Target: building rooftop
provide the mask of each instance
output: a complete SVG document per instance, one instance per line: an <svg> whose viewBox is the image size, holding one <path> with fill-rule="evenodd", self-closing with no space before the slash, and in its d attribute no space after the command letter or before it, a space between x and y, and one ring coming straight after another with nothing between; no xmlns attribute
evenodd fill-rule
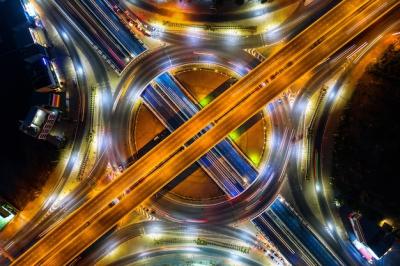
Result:
<svg viewBox="0 0 400 266"><path fill-rule="evenodd" d="M378 257L382 257L390 248L394 244L395 238L391 231L386 231L381 227L380 227L375 223L365 217L361 217L359 222L361 227L363 230L366 243L374 252Z"/></svg>
<svg viewBox="0 0 400 266"><path fill-rule="evenodd" d="M359 212L354 212L349 215L349 217L353 224L353 229L357 235L358 241L370 248L376 256L376 258L381 258L392 246L395 240L395 236L392 232L392 227L388 226L382 227L378 226L378 224L371 220L362 216Z"/></svg>

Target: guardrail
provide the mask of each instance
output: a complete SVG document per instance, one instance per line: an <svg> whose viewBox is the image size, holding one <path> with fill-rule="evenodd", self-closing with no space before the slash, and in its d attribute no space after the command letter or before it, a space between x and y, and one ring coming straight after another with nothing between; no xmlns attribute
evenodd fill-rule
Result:
<svg viewBox="0 0 400 266"><path fill-rule="evenodd" d="M257 31L257 26L250 26L230 25L209 25L211 24L205 25L192 25L180 23L164 21L163 26L174 28L193 28L205 30L209 31L226 30L238 30L251 32L253 33Z"/></svg>
<svg viewBox="0 0 400 266"><path fill-rule="evenodd" d="M307 144L306 143L307 146L306 151L307 149L306 161L305 178L306 180L310 180L310 172L311 160L313 152L313 142L312 140L315 123L320 116L320 114L322 103L327 91L327 86L323 86L321 90L317 101L317 105L315 109L314 113L307 128L306 136L307 136L306 140Z"/></svg>
<svg viewBox="0 0 400 266"><path fill-rule="evenodd" d="M91 88L89 102L89 131L87 135L86 136L87 145L85 149L84 156L81 163L77 177L77 180L80 181L82 180L82 176L86 168L88 160L89 160L89 156L91 144L93 140L93 136L94 132L93 128L94 126L94 120L93 118L95 110L95 105L96 89L93 85Z"/></svg>

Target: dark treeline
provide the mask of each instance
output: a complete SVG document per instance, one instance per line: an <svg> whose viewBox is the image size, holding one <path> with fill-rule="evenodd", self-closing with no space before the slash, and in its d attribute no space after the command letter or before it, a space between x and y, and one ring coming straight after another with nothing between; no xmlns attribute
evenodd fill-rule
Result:
<svg viewBox="0 0 400 266"><path fill-rule="evenodd" d="M400 174L400 108L400 50L393 45L387 49L382 57L376 63L369 66L363 77L359 80L351 100L343 113L335 140L333 176L334 181L341 198L353 208L360 210L363 214L375 219L379 219L388 216L400 218L400 186L398 181Z"/></svg>

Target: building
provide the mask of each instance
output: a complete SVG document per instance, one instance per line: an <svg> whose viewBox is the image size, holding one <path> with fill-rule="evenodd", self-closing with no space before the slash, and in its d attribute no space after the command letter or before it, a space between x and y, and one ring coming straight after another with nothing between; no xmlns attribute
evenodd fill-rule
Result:
<svg viewBox="0 0 400 266"><path fill-rule="evenodd" d="M18 210L8 202L2 198L0 196L0 230L1 230L11 221L13 217L17 214Z"/></svg>
<svg viewBox="0 0 400 266"><path fill-rule="evenodd" d="M8 23L12 29L9 35L13 41L12 53L16 60L20 60L24 65L26 77L31 83L31 87L34 91L32 95L31 108L23 121L21 121L19 129L26 134L40 140L45 140L57 146L61 146L65 143L65 139L63 135L55 130L54 126L60 115L61 99L60 94L54 94L54 92L61 92L60 83L57 75L56 70L48 50L50 46L43 25L30 2L27 0L10 1L12 15L13 19L9 19Z"/></svg>
<svg viewBox="0 0 400 266"><path fill-rule="evenodd" d="M47 48L50 46L46 35L46 32L39 18L36 14L31 4L25 0L15 1L11 10L13 10L9 23L12 29L11 37L12 37L14 45L13 50L16 54L15 57L17 57L24 61L26 72L32 82L32 87L34 90L45 91L52 91L58 89L60 85L49 55Z"/></svg>
<svg viewBox="0 0 400 266"><path fill-rule="evenodd" d="M51 46L50 45L45 32L44 29L41 24L35 24L35 26L33 27L29 27L28 29L33 40L35 44L37 44L47 48L47 47Z"/></svg>
<svg viewBox="0 0 400 266"><path fill-rule="evenodd" d="M30 78L32 82L32 87L37 91L47 92L56 90L59 88L59 84L58 79L54 71L52 64L48 58L46 50L42 46L35 44L33 44L20 50L24 59L26 72Z"/></svg>
<svg viewBox="0 0 400 266"><path fill-rule="evenodd" d="M21 48L29 46L33 44L37 44L46 47L50 46L43 26L39 18L35 12L32 6L29 2L25 0L15 1L15 5L13 9L13 14L14 18L12 19L13 25L14 38L17 44L17 48Z"/></svg>
<svg viewBox="0 0 400 266"><path fill-rule="evenodd" d="M59 113L57 109L49 107L48 108L37 106L33 106L28 113L24 121L21 121L20 130L26 134L38 139L42 140L46 140L54 125L58 117Z"/></svg>
<svg viewBox="0 0 400 266"><path fill-rule="evenodd" d="M355 246L365 258L370 262L373 258L377 260L381 259L390 249L395 241L395 237L392 232L393 228L387 224L383 227L378 226L377 224L370 220L366 218L362 217L362 214L358 212L351 212L348 217L350 221L356 239L352 241Z"/></svg>

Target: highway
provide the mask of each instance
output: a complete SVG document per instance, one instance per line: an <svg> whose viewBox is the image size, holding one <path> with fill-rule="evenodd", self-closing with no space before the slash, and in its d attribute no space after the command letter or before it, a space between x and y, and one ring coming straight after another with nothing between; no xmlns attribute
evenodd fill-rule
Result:
<svg viewBox="0 0 400 266"><path fill-rule="evenodd" d="M346 12L349 12L359 2L355 1L356 2L347 2L342 4L344 12L338 13L333 12L329 13L323 18L322 25L312 26L305 31L298 37L291 41L286 47L286 48L273 55L263 63L263 66L268 66L267 69L273 75L281 66L285 65L287 56L294 59L302 55L301 54L305 48L322 34L331 27L329 25L334 25L338 22L337 17L346 18ZM250 94L253 90L247 90L242 87L245 83L244 81L239 81L236 85L231 88L225 94L227 98L222 99L222 97L217 98L213 103L214 106L220 105L227 110L230 109L238 103L241 96ZM131 88L138 86L132 82L136 83L141 80L141 77L135 76L138 74L126 70L126 76L122 78L123 87L119 92L117 98L126 95ZM115 118L116 119L124 120L124 114L123 100L119 100L114 106L115 113L117 113L119 108L123 109ZM169 60L160 63L159 69L164 71L168 69L170 63L175 57L176 52L168 55ZM150 73L155 71L150 64L149 68L145 63L142 67L143 73ZM252 80L257 79L261 80L261 76L253 76ZM113 127L112 131L119 131L123 128L117 128ZM130 97L125 100L130 101L129 99L137 96L130 94ZM251 86L255 87L259 85L255 82ZM225 112L223 110L219 110L221 115ZM207 107L202 111L204 112L210 107ZM231 104L228 107L227 103ZM202 127L197 130L200 131ZM262 66L258 66L259 69Z"/></svg>
<svg viewBox="0 0 400 266"><path fill-rule="evenodd" d="M316 238L305 228L299 230L293 226L282 232L279 231L283 220L282 215L279 217L268 213L272 210L268 210L252 221L268 237L272 234L278 233L277 237L270 239L279 246L281 251L290 262L294 264L306 264L303 260L307 261L311 264L316 263L320 263L324 265L338 265L335 260L329 252L325 250L323 244ZM169 90L161 88L156 85L148 85L142 95L145 104L149 107L171 132L172 132L188 118L187 113L191 116L200 109L197 106L193 105L184 93L175 84L168 75L163 74L154 81L161 83L170 84ZM199 162L207 172L225 192L231 197L236 196L237 191L243 191L245 187L240 183L235 187L228 187L218 180L222 180L219 172L213 171L214 165L202 163L202 159L210 153L209 151L206 155L200 158ZM299 240L305 238L320 244L312 245L310 250L309 245L304 246ZM297 216L293 215L290 217L286 217L289 221L294 220L289 225L295 223L299 224ZM319 255L308 257L312 250L321 250ZM300 245L302 251L293 252L291 251ZM286 238L285 245L280 243L282 238ZM269 209L278 204L276 200ZM296 240L292 241L290 235L294 235ZM304 254L301 259L295 254ZM223 158L226 153L219 151ZM223 170L227 173L230 174L230 170ZM179 210L177 206L171 210ZM305 232L308 232L307 237L304 237ZM320 257L325 258L319 262ZM159 208L165 212L165 208ZM234 156L241 156L239 153ZM161 78L165 82L160 82ZM207 216L202 218L207 220ZM319 256L323 253L325 256ZM217 160L214 164L218 164ZM272 225L273 229L269 229ZM184 211L187 212L187 207ZM291 246L288 249L287 245Z"/></svg>
<svg viewBox="0 0 400 266"><path fill-rule="evenodd" d="M157 209L157 213L174 221L186 222L205 221L224 223L232 223L254 217L267 207L268 201L259 200L264 191L277 191L278 187L269 187L269 180L277 178L284 172L285 158L289 148L290 136L285 128L289 122L287 104L280 104L279 101L274 101L263 112L265 116L270 116L277 127L273 129L271 138L272 148L271 152L266 159L270 159L269 166L262 166L259 177L254 181L252 185L235 199L235 204L228 198L217 201L213 200L204 204L195 204L191 202L184 202L169 195L161 196L163 192L157 193L151 203L153 209ZM253 58L246 53L240 50L234 53L227 51L215 51L204 49L195 49L169 46L165 49L152 53L133 68L129 75L138 77L133 88L118 100L124 104L115 109L113 121L113 146L117 164L125 161L134 154L142 155L142 148L137 152L129 141L132 130L130 124L135 114L129 115L134 108L135 98L139 96L148 82L163 72L162 63L170 57L174 58L173 67L190 64L215 64L220 65L244 75L243 69L252 68L256 65ZM161 66L158 72L152 73L140 66L148 66L152 69ZM151 145L146 145L147 151L158 142L152 140Z"/></svg>
<svg viewBox="0 0 400 266"><path fill-rule="evenodd" d="M173 104L173 100L169 103L161 103L167 100L170 95L172 93L161 89L164 96L157 96L157 89L152 87L149 85L142 94L143 99L148 102L154 102L149 106L166 125L168 128L168 121L173 121L178 123L178 125L183 124L184 119L179 120L179 113L184 112L183 108L174 109L174 108L168 109ZM308 245L305 248L298 239L302 239L303 235L299 236L299 234L303 233L302 230L294 230L292 233L293 228L290 228L289 231L279 233L276 239L272 238L273 241L279 245L282 238L286 238L286 235L292 235L294 234L297 240L291 242L289 237L286 245L292 246L290 250L294 249L293 245L300 245L302 248L302 252L289 252L285 246L281 245L282 251L286 258L293 264L299 263L306 264L301 258L296 258L296 254L306 253L307 255L311 252L307 249ZM259 218L254 218L253 223L257 225L268 238L272 232L275 233L280 230L281 225L282 215L279 219L274 215L269 215L269 210L260 216ZM224 188L225 192L231 197L235 197L236 190L225 186L219 182L216 183L221 187ZM322 264L327 265L337 265L331 255L327 255L325 261L321 261ZM212 172L213 168L209 165L205 165L212 178L222 178ZM312 246L314 250L322 249L321 253L325 254L326 252L323 248L322 244ZM321 256L316 256L311 259L305 258L303 259L312 262L310 263L319 263L318 258ZM307 238L318 241L310 232ZM180 98L185 99L183 102L190 101L178 92ZM292 220L297 221L296 215L292 217L289 217L288 221ZM238 186L240 191L244 191L244 187ZM274 226L273 230L269 230L270 226ZM180 208L176 207L171 210L176 210ZM179 90L179 88L175 88L173 91ZM268 218L268 224L265 223ZM284 123L276 123L280 125ZM207 215L204 219L208 219ZM158 79L155 80L159 83ZM286 232L291 232L290 234ZM179 121L183 122L179 123ZM187 209L185 209L186 213Z"/></svg>
<svg viewBox="0 0 400 266"><path fill-rule="evenodd" d="M314 258L314 262L318 263L322 265L339 265L343 264L339 259L334 257L324 244L317 238L315 236L299 218L283 201L279 200L275 200L271 205L266 212L263 217L265 218L269 218L269 220L279 228L285 230L287 236L293 235L291 239L295 239L298 243L298 245L304 248L306 252L310 253L310 257Z"/></svg>
<svg viewBox="0 0 400 266"><path fill-rule="evenodd" d="M202 12L195 12L199 10L192 10L188 12L182 12L183 16L189 20L193 21L206 23L207 22L229 22L233 21L238 20L248 19L267 14L283 8L298 1L296 0L285 0L283 1L275 2L262 5L256 9L250 10L245 10L238 13L236 9L235 12L227 12L223 13L213 14ZM152 13L167 17L173 16L175 12L170 9L159 7L153 3L149 3L149 1L137 0L128 0L129 4L140 8Z"/></svg>
<svg viewBox="0 0 400 266"><path fill-rule="evenodd" d="M263 264L250 259L243 255L234 255L234 259L231 251L215 249L206 246L194 247L196 248L182 246L181 247L167 248L157 248L149 250L146 257L146 263L150 263L154 265L172 265L178 262L189 261L187 263L196 262L200 265L208 265L204 263L212 263L214 260L221 261L227 265L234 263L240 263L240 265L258 266L262 266ZM140 254L133 254L119 259L109 265L116 266L120 265L120 266L139 263L145 258ZM192 256L192 259L188 260L188 256Z"/></svg>
<svg viewBox="0 0 400 266"><path fill-rule="evenodd" d="M258 177L249 187L240 194L233 198L227 193L227 197L219 200L213 200L202 202L205 204L198 204L191 202L186 202L174 197L171 194L163 195L163 191L157 193L151 202L152 207L157 213L174 221L185 222L204 223L206 222L224 224L234 223L251 219L255 217L266 209L269 203L268 198L275 194L279 189L279 182L270 182L274 180L283 180L288 155L290 151L290 141L292 136L286 128L289 124L286 106L286 104L281 104L277 101L268 105L268 110L273 122L281 126L275 127L272 133L271 142L273 147L266 163L262 166ZM263 193L266 191L270 192L267 194Z"/></svg>
<svg viewBox="0 0 400 266"><path fill-rule="evenodd" d="M75 209L87 199L87 195L90 191L96 179L101 176L107 162L107 156L103 153L99 158L98 162L88 178L84 180L79 188L73 192L56 207L54 204L58 198L55 196L50 197L46 202L42 210L30 221L30 225L17 233L13 240L6 244L7 249L13 254L18 255L34 242L38 241L43 234L50 228L62 220L66 215L65 210L71 211ZM75 33L76 29L67 24L62 23L62 16L56 8L48 3L43 3L38 1L38 3L46 12L46 18L50 19L53 25L55 25L61 33L66 33L66 35L62 35L70 53L74 59L74 63L76 70L82 66L76 47L85 52L90 63L95 69L94 75L98 84L106 84L99 89L104 99L111 98L109 88L106 72L101 62L97 56L81 35ZM83 146L80 141L86 138L82 137L88 134L88 129L81 131L77 130L78 134L75 139L74 147L71 152L71 156L62 177L52 193L53 195L57 195L68 179L76 162L76 155ZM86 95L86 91L90 91L83 74L77 75L78 89L82 88L83 101L88 100L90 96ZM104 121L108 121L110 107L106 99L101 105L102 110L101 112ZM91 119L92 114L86 109L82 115L83 118ZM139 46L134 52L141 52L144 46ZM82 119L82 124L91 124ZM88 108L89 104L87 103L82 106Z"/></svg>
<svg viewBox="0 0 400 266"><path fill-rule="evenodd" d="M251 221L268 237L272 234L279 232L276 238L270 239L279 246L281 251L290 262L294 264L306 264L303 260L313 263L319 263L319 256L308 258L310 252L308 248L309 244L305 246L298 240L303 238L304 234L303 230L295 230L291 227L284 232L280 232L282 216L278 218L274 215L269 215L269 210L260 216ZM142 95L145 102L166 126L172 131L175 129L174 124L180 126L185 120L180 113L185 113L185 103L189 103L190 100L177 88L171 90L164 90L155 86L148 85ZM225 186L218 181L221 177L216 173L213 172L213 166L209 164L204 167L211 177L217 180L217 184L231 197L235 197L236 187L233 189ZM325 265L338 265L329 253L324 260L320 262ZM327 252L321 243L317 245L313 245L311 250L323 250L319 253L324 254ZM181 98L183 103L178 107L173 108L174 102L181 102L178 100L166 102L171 98ZM308 238L319 242L309 231ZM302 251L295 252L291 251L300 245ZM170 209L172 213L180 208L177 206ZM296 240L292 242L289 236L294 234ZM288 221L292 220L297 221L297 216L292 216ZM239 185L238 186L239 191L243 191L245 188ZM285 245L281 244L282 238L286 238ZM301 259L295 254L304 254ZM164 74L155 80L159 83L159 78L163 78ZM176 97L170 96L176 91ZM164 211L166 208L158 208ZM206 216L202 219L210 218ZM281 125L284 123L276 123ZM169 127L171 123L172 129ZM184 211L187 212L187 207ZM197 110L192 106L196 112ZM268 224L266 221L268 218ZM272 226L272 229L268 229Z"/></svg>
<svg viewBox="0 0 400 266"><path fill-rule="evenodd" d="M116 116L116 119L119 119L124 116L123 113L123 111ZM112 130L115 132L121 132L122 128L118 127L117 127ZM129 119L122 119L122 121L126 121L120 124L123 126L125 126L127 121L129 121ZM197 218L193 220L203 221L205 220L201 218L195 216L193 216ZM226 221L227 218L224 219L222 215L219 217L221 221ZM240 219L241 215L235 212L231 212L236 214L238 219ZM176 54L172 53L170 54L172 58L176 58ZM128 100L134 97L135 96L131 95L126 99ZM294 50L298 49L298 46L294 47L290 47ZM238 197L238 201L241 200L245 199L244 198ZM130 108L122 107L123 110L126 110ZM213 212L211 212L211 214L208 212L207 212L209 216L213 214ZM226 215L230 217L234 216L235 215L230 214L232 215ZM125 94L125 91L122 91L121 94ZM221 215L221 211L219 209L218 211ZM352 6L348 6L345 8L349 8ZM250 207L248 206L247 206L246 210ZM323 30L321 29L323 28L319 27L320 30ZM276 60L279 60L279 58L276 58ZM130 85L126 85L127 88ZM232 209L230 208L226 208L230 210ZM159 67L162 68L163 68L163 66ZM336 21L338 20L333 20ZM137 75L139 74L134 74ZM118 143L120 142L119 140Z"/></svg>
<svg viewBox="0 0 400 266"><path fill-rule="evenodd" d="M257 171L245 160L243 160L242 155L234 148L229 140L225 140L209 153L200 159L199 162L207 173L226 191L228 191L235 196L243 191L243 187L252 182L257 177ZM156 80L156 84L152 86L148 84L148 88L142 96L145 102L171 132L177 128L196 113L200 109L198 105L190 103L190 99L181 92L176 80L166 73L159 76ZM181 104L178 107L183 114L179 117L174 117L173 110L167 110L165 107L174 105L174 103ZM139 47L135 49L136 56L147 49L142 45L138 45ZM167 103L162 96L168 95L171 102ZM224 154L229 155L227 158L219 159ZM171 116L167 118L161 117L168 114ZM116 20L115 23L119 23L118 19L112 16ZM163 90L163 92L158 92L157 88ZM156 112L157 108L161 111Z"/></svg>
<svg viewBox="0 0 400 266"><path fill-rule="evenodd" d="M72 1L65 1L55 0L55 5L69 21L86 39L110 65L115 70L119 73L123 70L132 58L140 54L146 50L143 44L135 38L132 38L131 34L120 22L118 18L114 15L112 10L101 0L85 1L76 0Z"/></svg>
<svg viewBox="0 0 400 266"><path fill-rule="evenodd" d="M43 256L51 252L53 248L60 247L48 262L52 265L62 264L68 261L89 244L99 237L99 232L104 232L121 217L135 206L158 190L177 174L177 169L183 169L189 164L195 161L229 133L261 108L284 88L310 69L322 61L377 19L398 4L391 2L383 5L380 0L369 4L370 8L357 13L348 19L326 38L313 43L308 50L307 59L299 62L297 60L287 67L291 71L277 70L273 74L267 90L260 89L253 93L255 88L265 88L261 85L265 80L264 62L251 73L241 80L246 80L245 85L239 82L226 91L231 91L232 88L242 87L251 92L251 96L240 98L240 111L236 108L228 114L213 104L210 104L172 134L136 163L126 170L122 176L107 187L104 191L84 205L53 231L48 234L15 262L30 265L34 265ZM96 217L97 223L82 223L92 217L89 213L96 215L99 209L94 206L104 206L128 187L137 181L135 189L142 193L130 193L117 205ZM182 145L204 128L209 125L210 121L214 121L214 127L188 147L179 152L181 156L174 156L170 158ZM338 6L315 24L319 32L323 26L322 21L337 11L343 12L343 19L352 14L350 10L344 10ZM74 245L66 245L72 233L75 237ZM224 93L212 103L217 103L219 98L225 101L228 95ZM137 177L127 181L125 177L133 172ZM231 110L230 102L224 102L228 107L227 111ZM116 184L123 185L119 189ZM159 162L165 163L160 167ZM237 102L233 101L233 108ZM335 23L339 22L336 16ZM75 235L78 230L81 234ZM148 176L139 180L138 177L144 177ZM203 117L209 113L210 116Z"/></svg>
<svg viewBox="0 0 400 266"><path fill-rule="evenodd" d="M304 191L295 186L304 186L308 184L299 185L300 179L299 181L297 174L295 174L293 180L290 181L293 193L296 200L296 204L305 217L307 217L308 222L312 225L315 231L339 254L343 257L345 257L354 264L362 264L366 262L356 253L354 251L347 241L344 235L339 235L335 229L332 217L326 216L326 212L323 212L323 216L324 221L318 220L315 216L315 210L309 210L304 198ZM324 69L318 72L318 77L310 84L310 88L313 89L320 88L320 84L324 84L327 80L327 79L340 70L341 63L338 62L331 66L329 62L328 62ZM321 102L322 106L329 97L329 101L332 101L332 98L325 95ZM289 172L298 171L289 166ZM343 57L342 61L346 61L346 56L338 55ZM342 82L340 76L337 81L338 83ZM321 190L317 192L315 189L315 193L320 194ZM334 84L335 88L338 84ZM305 100L303 96L301 100ZM309 175L313 175L311 171ZM329 223L331 227L328 227Z"/></svg>
<svg viewBox="0 0 400 266"><path fill-rule="evenodd" d="M307 253L303 250L299 248L296 248L296 245L293 245L291 239L290 241L289 232L285 231L281 228L275 225L272 219L267 216L265 213L256 218L252 221L255 226L276 246L281 253L288 261L294 265L312 265L317 262L314 260L310 260Z"/></svg>
<svg viewBox="0 0 400 266"><path fill-rule="evenodd" d="M237 150L233 147L231 142L227 139L219 144L216 148L199 160L200 164L203 168L220 186L223 190L228 191L235 196L241 192L246 185L251 183L257 177L257 171L247 161L242 158L243 154L239 154ZM190 100L181 92L176 80L166 73L159 76L156 80L157 85L149 86L142 96L146 101L145 102L156 115L160 118L164 115L170 114L169 118L160 119L171 132L177 128L196 113L200 109L199 106L189 102ZM105 21L112 19L114 23L110 24L117 32L119 28L123 27L118 19L114 14L103 15L111 11L113 7L109 2L107 8L103 1L96 0L97 6L91 0L92 6L87 6L90 4L82 3L88 7L88 10L95 10L101 8L100 12L91 11L97 18L100 14ZM131 36L122 35L120 34L117 39L123 39L125 43L129 43L129 38L133 44L129 50L134 51L135 56L139 55L147 48L137 40ZM172 110L164 109L162 104L164 101L164 107L171 106L175 103L181 104L180 109L183 113L183 117L174 117ZM163 90L163 95L167 95L167 93L171 92L169 103L165 102L162 98L160 93L155 93L154 88ZM156 112L156 103L160 111ZM104 25L105 28L110 28L110 25ZM222 156L227 158L218 159ZM112 31L108 31L113 35Z"/></svg>
<svg viewBox="0 0 400 266"><path fill-rule="evenodd" d="M264 245L251 233L230 227L224 226L202 225L193 226L167 222L159 222L154 221L150 222L144 222L128 225L113 231L97 243L95 248L85 251L76 262L76 265L92 265L98 262L103 258L107 256L108 253L118 249L120 245L134 238L142 237L146 242L147 238L152 242L148 245L151 250L146 250L146 254L148 258L153 258L152 253L159 248L170 248L172 254L178 252L183 248L191 247L196 248L201 246L193 242L190 244L191 239L195 239L199 237L203 239L219 239L226 243L231 243L237 246L250 247L249 254L240 254L255 262L262 264L269 261L269 259L260 259L259 255L263 255ZM169 243L166 241L154 247L154 240L150 240L151 238L166 239L189 239L185 245L178 243ZM128 256L130 263L144 258L143 254L143 250L133 249ZM233 252L240 255L235 249L229 248L223 248L213 247L217 249ZM225 256L220 259L232 257L221 254Z"/></svg>
<svg viewBox="0 0 400 266"><path fill-rule="evenodd" d="M308 227L304 222L302 218L292 211L290 206L286 204L282 197L278 197L268 208L265 212L251 221L261 230L261 232L276 245L288 261L294 265L343 265L344 263L322 242L318 238Z"/></svg>
<svg viewBox="0 0 400 266"><path fill-rule="evenodd" d="M256 169L250 165L249 161L244 156L234 145L229 139L225 139L198 161L201 166L220 187L227 193L232 196L236 196L246 188L246 184L250 184L254 181L258 174ZM142 94L144 102L166 127L171 133L200 110L199 106L191 101L180 88L176 85L177 81L167 74L163 74L155 80L159 85L149 85Z"/></svg>
<svg viewBox="0 0 400 266"><path fill-rule="evenodd" d="M132 37L131 33L122 25L118 17L114 13L112 9L102 0L95 0L85 1L79 0L87 9L92 15L96 17L97 21L102 24L103 28L107 29L108 35L113 36L132 57L137 56L146 50L145 46L142 42L137 39Z"/></svg>
<svg viewBox="0 0 400 266"><path fill-rule="evenodd" d="M172 203L168 202L167 203L163 205L164 206L158 209L163 210L165 210L164 211L168 209L167 205L168 207ZM168 208L170 209L172 213L175 211L183 208L183 206L179 207L180 206L176 206L172 208ZM233 190L230 190L230 193L228 190L228 194L231 194L231 197L234 192ZM258 224L262 224L263 221L258 221ZM320 223L319 225L318 223L316 228L318 228L320 227ZM318 81L320 82L314 82L318 84L322 83L320 81ZM289 253L289 258L292 254ZM329 217L329 215L324 215L327 217ZM160 108L160 110L163 110L163 108ZM225 190L224 188L225 192L227 192L226 188ZM263 228L262 226L258 226L261 228ZM324 231L321 233L325 233L325 229ZM276 241L279 241L279 239L276 239ZM275 228L275 232L277 229L278 228ZM256 222L255 220L252 222ZM157 115L160 116L160 114ZM264 226L265 229L265 225L263 225ZM323 194L318 194L321 195ZM187 206L185 209L186 210ZM327 241L330 242L332 241ZM155 109L157 109L156 107ZM281 236L283 236L282 234ZM328 240L330 240L329 238ZM145 92L146 94L146 91Z"/></svg>
<svg viewBox="0 0 400 266"><path fill-rule="evenodd" d="M321 190L315 192L318 203L323 216L322 222L316 219L311 210L307 210L302 204L302 210L316 229L318 229L324 233L328 242L332 242L336 241L338 246L342 249L344 253L352 257L361 264L360 260L364 261L353 245L349 242L345 233L345 229L342 225L341 221L336 218L338 216L337 209L334 205L332 196L326 190L328 185L328 181L323 179L331 175L325 170L330 168L326 166L322 167L322 160L327 161L326 155L321 157L323 144L327 139L323 138L326 133L326 129L328 118L332 120L331 123L335 124L336 122L330 118L331 114L339 113L336 103L341 97L339 90L345 90L342 87L345 81L350 78L352 65L355 64L357 56L352 55L349 59L343 58L334 65L329 67L330 71L322 71L318 79L313 82L312 87L319 86L315 84L322 84L336 71L343 65L343 61L347 60L346 65L346 72L340 74L329 91L329 95L326 95L321 102L322 108L316 116L315 123L310 126L311 130L309 140L312 154L316 159L311 159L311 163L309 167L314 170L309 173L316 185L320 183ZM381 21L365 34L357 39L358 46L354 46L353 52L359 50L363 51L385 35L392 29L394 25L398 25L399 15L395 13ZM302 193L296 191L296 201L304 201ZM295 177L293 187L298 186L298 178ZM330 224L332 228L329 232L323 228ZM351 55L351 49L348 53Z"/></svg>
<svg viewBox="0 0 400 266"><path fill-rule="evenodd" d="M296 11L274 30L267 30L264 32L257 34L244 34L239 37L235 35L227 35L216 32L197 32L194 34L189 31L188 33L182 32L177 32L165 30L157 30L153 31L152 36L171 44L180 45L190 44L191 45L213 47L217 48L222 47L235 47L246 48L261 47L267 45L272 45L284 40L292 37L306 28L314 21L316 20L340 2L336 0L331 0L327 1L315 1L307 6L301 5L298 7ZM122 3L125 10L131 8L132 3L126 4Z"/></svg>
<svg viewBox="0 0 400 266"><path fill-rule="evenodd" d="M10 253L16 256L20 254L35 242L40 239L40 234L52 225L62 220L66 214L64 208L76 208L92 187L90 184L100 177L106 163L105 156L99 156L97 167L92 173L92 175L82 182L82 187L72 195L66 199L56 208L55 204L59 197L57 197L73 174L72 170L80 161L75 156L90 144L85 140L90 130L89 126L94 114L89 111L89 96L90 86L85 75L89 75L92 73L82 73L73 78L77 82L75 90L71 90L71 98L74 97L80 101L80 105L70 106L77 124L70 150L70 155L58 178L58 182L54 185L50 196L43 204L40 210L10 241L6 242L5 246ZM65 32L69 35L63 40L70 57L76 70L83 65L83 60L89 60L90 64L97 67L94 73L94 79L100 84L104 84L104 87L98 89L105 95L110 95L107 76L105 70L101 61L82 37L78 34L74 34L74 30L60 18L60 15L54 7L42 1L37 1L37 3L43 10L46 14L45 18L60 32ZM110 113L110 106L105 103L102 106L101 119L107 121ZM78 50L87 50L86 58L79 55ZM103 154L105 149L98 151Z"/></svg>
<svg viewBox="0 0 400 266"><path fill-rule="evenodd" d="M298 166L301 155L296 151L292 156L291 161L296 163L289 163L288 172L291 177L289 181L295 204L303 215L312 226L313 229L333 248L335 252L350 261L351 265L361 265L367 263L355 249L353 245L349 242L345 233L345 229L341 225L341 221L335 219L337 207L333 206L333 198L328 198L322 185L320 191L313 190L319 202L323 216L322 220L315 217L316 209L310 206L305 198L306 190L304 190L304 186L311 186L310 181L305 181ZM346 76L349 68L348 64L353 64L352 59L347 59L347 56L367 43L373 43L373 39L380 36L391 28L392 24L398 21L398 15L394 14L389 16L372 27L367 33L357 38L356 42L346 47L336 57L331 57L329 61L320 66L317 71L313 74L316 78L311 80L305 87L308 88L297 98L293 109L294 127L298 128L297 132L306 136L307 132L304 128L301 117L305 111L304 105L310 96L316 89L320 89L321 85L325 83L330 79L339 71L343 71L343 65L346 65ZM332 112L331 107L335 103L337 96L337 90L341 87L343 80L343 73L336 80L335 84L331 87L330 94L325 96L321 102L322 107L329 110L329 114L333 113L337 113L337 109ZM317 121L321 118L321 114L324 113L325 119L327 115L326 111L321 110L317 116L315 125L318 125ZM314 181L320 184L323 184L322 176L318 175ZM314 133L307 138L312 142L311 147L314 147ZM326 173L321 175L326 177L331 175ZM318 172L318 168L310 167ZM309 173L313 178L313 172ZM331 225L329 230L328 224Z"/></svg>

